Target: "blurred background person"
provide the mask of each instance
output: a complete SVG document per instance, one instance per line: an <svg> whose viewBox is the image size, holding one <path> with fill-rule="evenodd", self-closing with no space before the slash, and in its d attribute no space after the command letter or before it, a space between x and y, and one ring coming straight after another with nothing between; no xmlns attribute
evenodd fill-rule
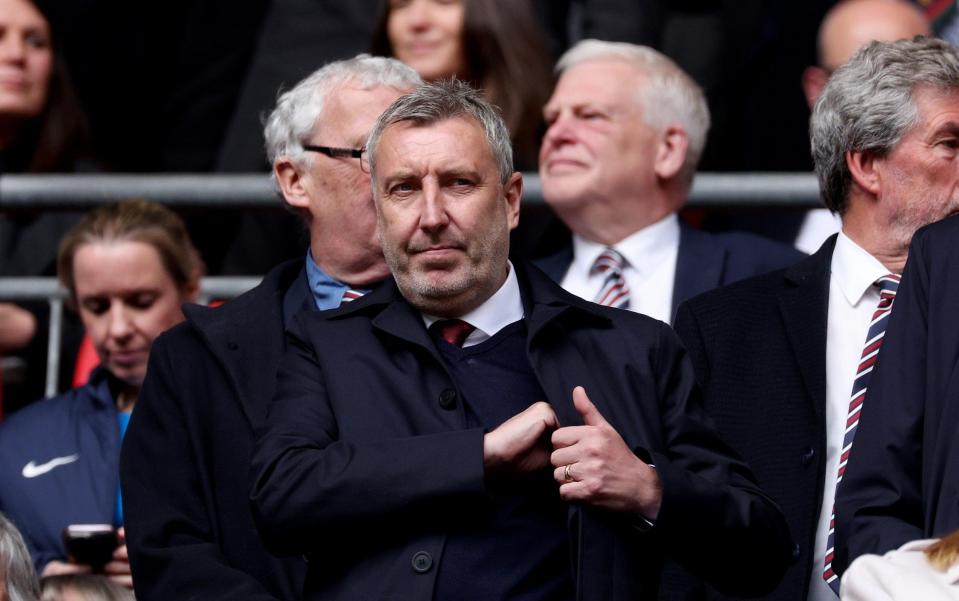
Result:
<svg viewBox="0 0 959 601"><path fill-rule="evenodd" d="M21 534L16 527L0 512L0 601L36 601L40 593L40 589L30 556Z"/></svg>
<svg viewBox="0 0 959 601"><path fill-rule="evenodd" d="M895 550L882 555L870 554L863 555L853 561L842 579L840 597L842 601L911 601L915 599L926 601L954 601L959 598L959 531L954 531L942 538L912 541Z"/></svg>
<svg viewBox="0 0 959 601"><path fill-rule="evenodd" d="M135 597L132 592L102 576L90 574L63 574L44 577L41 582L41 591L40 601L134 601Z"/></svg>
<svg viewBox="0 0 959 601"><path fill-rule="evenodd" d="M19 348L28 343L35 331L36 321L31 313L10 303L0 303L0 354Z"/></svg>
<svg viewBox="0 0 959 601"><path fill-rule="evenodd" d="M550 58L546 50L542 30L527 0L385 0L374 34L372 48L373 54L394 57L414 68L425 81L432 81L455 76L482 90L486 99L499 108L510 131L516 167L520 171L535 171L540 140L545 129L540 113L551 92Z"/></svg>
<svg viewBox="0 0 959 601"><path fill-rule="evenodd" d="M0 507L23 532L38 571L43 575L91 571L91 567L70 562L61 532L70 524L110 524L119 528L124 523L118 481L119 445L143 382L153 341L160 333L183 319L181 304L195 299L202 267L181 220L167 208L144 200L102 206L85 216L62 240L58 258L58 277L70 295L101 362L85 386L32 405L10 416L0 429ZM122 528L118 529L118 549L102 570L118 583L132 587Z"/></svg>
<svg viewBox="0 0 959 601"><path fill-rule="evenodd" d="M33 0L0 0L0 174L23 173L73 172L89 162L87 127L71 85L47 16ZM31 276L54 275L57 243L65 232L80 219L79 211L20 212L0 214L0 276ZM32 313L37 335L34 343L17 353L23 368L19 373L7 373L6 383L14 382L6 398L7 412L42 394L46 350L47 308L46 303L26 303L25 307ZM79 341L78 327L74 322L67 325L65 348L73 349Z"/></svg>

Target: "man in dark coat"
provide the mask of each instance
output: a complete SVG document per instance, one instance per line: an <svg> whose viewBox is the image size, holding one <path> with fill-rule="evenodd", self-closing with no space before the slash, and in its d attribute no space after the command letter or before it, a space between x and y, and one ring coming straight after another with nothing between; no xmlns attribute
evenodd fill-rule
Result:
<svg viewBox="0 0 959 601"><path fill-rule="evenodd" d="M395 282L336 312L300 315L294 322L272 404L254 456L252 500L259 531L274 550L309 557L305 599L521 599L650 600L656 597L662 558L668 553L722 589L746 594L766 591L776 583L792 549L779 509L755 486L748 468L720 441L701 412L690 364L667 325L636 314L598 306L566 293L534 268L513 267L508 261L509 231L517 224L523 177L513 171L508 132L497 112L461 81L424 86L394 103L378 120L369 141L379 232ZM739 566L748 555L758 574L744 579Z"/></svg>
<svg viewBox="0 0 959 601"><path fill-rule="evenodd" d="M382 280L388 273L378 244L368 176L360 155L373 121L391 102L420 82L414 71L391 59L359 57L326 65L282 95L266 124L265 134L276 181L286 203L306 219L312 241L306 259L283 264L272 271L258 287L221 308L185 307L187 321L159 338L153 347L148 374L124 443L121 462L127 540L138 599L298 599L305 569L301 559L277 559L262 547L253 524L248 501L248 475L255 430L261 423L274 388L277 368L285 347L284 329L298 312L333 308Z"/></svg>
<svg viewBox="0 0 959 601"><path fill-rule="evenodd" d="M608 305L602 296L606 277L600 261L609 255L615 258L627 296L617 305L670 323L680 302L714 287L790 265L804 255L788 246L743 233L707 234L681 224L677 213L685 204L711 121L703 92L672 60L650 48L628 44L586 40L565 53L558 62L559 81L543 112L549 125L540 153L540 173L544 198L572 233L572 243L536 263L570 293Z"/></svg>
<svg viewBox="0 0 959 601"><path fill-rule="evenodd" d="M868 410L864 414L857 437L856 446L837 499L837 530L840 542L836 555L841 571L856 557L867 553L882 554L912 540L941 537L959 528L959 471L956 467L959 418L959 384L955 377L959 363L959 285L955 276L959 267L959 218L953 217L919 231L914 238L879 363L871 385Z"/></svg>
<svg viewBox="0 0 959 601"><path fill-rule="evenodd" d="M959 209L953 190L955 164L948 146L956 137L951 125L959 121L959 53L937 40L870 45L832 75L813 114L810 128L817 172L826 206L842 217L842 232L826 241L814 255L786 269L728 286L696 298L680 306L675 327L691 354L708 412L716 421L721 433L748 461L763 487L782 507L796 542L795 561L770 600L836 599L838 581L831 570L830 525L836 486L850 448L854 459L860 448L854 425L860 408L868 415L875 384L870 383L864 403L865 379L878 346L871 330L900 309L874 283L895 280L905 264L912 235L918 227ZM670 586L696 588L692 579L676 576ZM717 598L716 594L700 590L682 598Z"/></svg>

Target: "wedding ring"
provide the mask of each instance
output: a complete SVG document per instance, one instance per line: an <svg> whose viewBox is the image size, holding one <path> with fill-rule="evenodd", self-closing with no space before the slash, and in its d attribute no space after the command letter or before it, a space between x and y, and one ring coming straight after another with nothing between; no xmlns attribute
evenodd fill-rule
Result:
<svg viewBox="0 0 959 601"><path fill-rule="evenodd" d="M564 477L567 482L572 482L575 480L574 479L571 473L571 465L573 464L569 464L565 466L564 473Z"/></svg>

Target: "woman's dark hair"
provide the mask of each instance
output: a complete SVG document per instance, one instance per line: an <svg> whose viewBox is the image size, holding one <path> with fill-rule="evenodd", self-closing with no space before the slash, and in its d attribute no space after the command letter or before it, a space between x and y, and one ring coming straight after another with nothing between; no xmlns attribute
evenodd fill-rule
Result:
<svg viewBox="0 0 959 601"><path fill-rule="evenodd" d="M86 121L70 81L49 14L36 0L26 0L44 16L51 28L53 62L44 106L40 114L28 120L11 146L2 150L4 172L73 172L78 160L88 158L89 148L89 135Z"/></svg>
<svg viewBox="0 0 959 601"><path fill-rule="evenodd" d="M463 0L465 9L463 35L463 47L469 72L459 75L469 80L472 85L482 90L486 99L499 108L511 133L516 167L527 170L535 169L541 137L544 131L542 109L548 99L552 86L550 63L540 27L535 18L528 0ZM376 55L395 56L388 35L390 0L383 0L370 51Z"/></svg>

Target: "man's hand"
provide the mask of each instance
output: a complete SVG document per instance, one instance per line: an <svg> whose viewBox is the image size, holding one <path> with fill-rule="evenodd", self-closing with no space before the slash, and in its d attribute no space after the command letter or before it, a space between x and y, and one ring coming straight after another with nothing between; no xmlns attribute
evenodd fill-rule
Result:
<svg viewBox="0 0 959 601"><path fill-rule="evenodd" d="M118 535L121 543L114 552L112 560L105 565L103 572L110 580L119 585L129 589L133 589L133 584L127 549L125 542L125 533L123 528L119 528Z"/></svg>
<svg viewBox="0 0 959 601"><path fill-rule="evenodd" d="M550 467L549 459L550 449L546 435L559 427L559 422L552 408L548 403L540 401L532 405L522 412L509 419L484 437L484 464L487 473L504 472L531 472Z"/></svg>
<svg viewBox="0 0 959 601"><path fill-rule="evenodd" d="M603 417L589 399L583 387L577 385L572 394L574 406L583 418L585 425L559 428L552 435L552 443L555 449L550 458L554 471L554 479L560 483L560 495L564 500L583 502L614 511L636 513L653 520L658 516L662 496L661 483L655 469L642 461L629 449L623 439Z"/></svg>

